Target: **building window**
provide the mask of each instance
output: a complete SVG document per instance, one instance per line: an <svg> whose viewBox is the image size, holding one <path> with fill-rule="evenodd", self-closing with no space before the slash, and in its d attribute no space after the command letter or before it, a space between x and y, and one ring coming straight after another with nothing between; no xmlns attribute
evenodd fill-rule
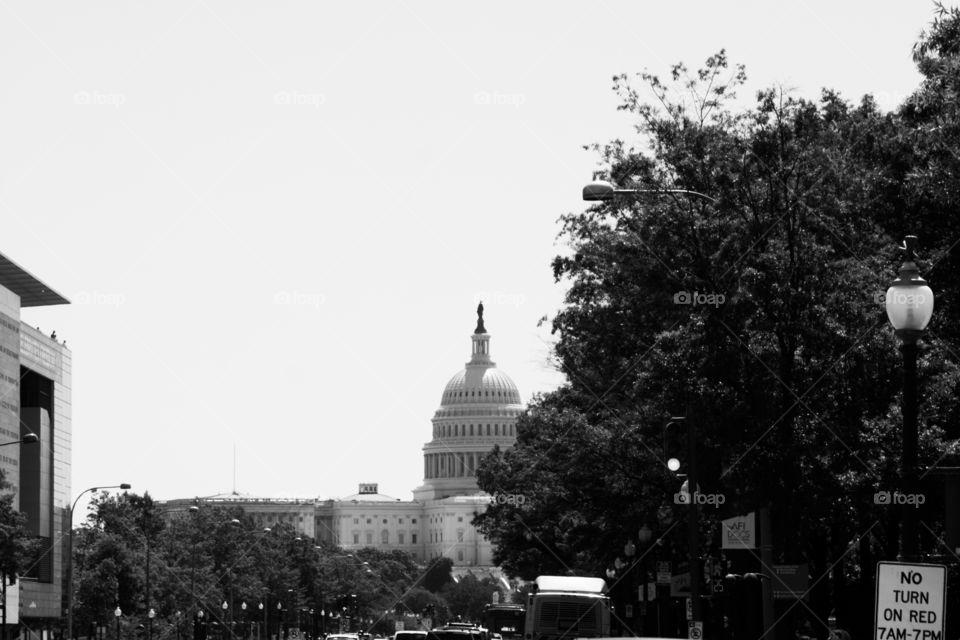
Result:
<svg viewBox="0 0 960 640"><path fill-rule="evenodd" d="M388 530L382 530L381 535L381 544L384 545L388 545L389 543L389 534Z"/></svg>
<svg viewBox="0 0 960 640"><path fill-rule="evenodd" d="M359 524L359 520L358 518L354 518L353 520L353 524Z"/></svg>
<svg viewBox="0 0 960 640"><path fill-rule="evenodd" d="M387 524L387 519L382 519L382 524Z"/></svg>
<svg viewBox="0 0 960 640"><path fill-rule="evenodd" d="M457 553L457 560L462 563L464 559L464 555L463 550L458 550Z"/></svg>
<svg viewBox="0 0 960 640"><path fill-rule="evenodd" d="M411 522L413 523L411 524L417 524L417 519L415 518L413 518Z"/></svg>
<svg viewBox="0 0 960 640"><path fill-rule="evenodd" d="M461 544L464 540L464 530L461 529L457 531L457 542L461 542Z"/></svg>
<svg viewBox="0 0 960 640"><path fill-rule="evenodd" d="M463 522L463 518L462 516L458 516L458 517L457 521L459 522Z"/></svg>
<svg viewBox="0 0 960 640"><path fill-rule="evenodd" d="M402 517L398 519L398 523L401 524L403 524L403 519Z"/></svg>
<svg viewBox="0 0 960 640"><path fill-rule="evenodd" d="M353 543L354 545L358 545L359 543L359 533L353 533Z"/></svg>
<svg viewBox="0 0 960 640"><path fill-rule="evenodd" d="M417 534L415 533L411 533L411 544L417 544Z"/></svg>
<svg viewBox="0 0 960 640"><path fill-rule="evenodd" d="M405 543L405 534L401 532L399 533L398 534L398 544L400 545L404 545Z"/></svg>
<svg viewBox="0 0 960 640"><path fill-rule="evenodd" d="M366 519L366 524L371 524L371 519L369 518Z"/></svg>
<svg viewBox="0 0 960 640"><path fill-rule="evenodd" d="M373 542L373 536L372 532L367 531L365 535L366 541L367 546L372 546Z"/></svg>

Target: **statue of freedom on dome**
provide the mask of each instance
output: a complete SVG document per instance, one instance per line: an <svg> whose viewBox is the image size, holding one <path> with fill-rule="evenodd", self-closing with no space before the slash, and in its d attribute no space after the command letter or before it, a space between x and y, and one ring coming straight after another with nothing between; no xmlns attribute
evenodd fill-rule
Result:
<svg viewBox="0 0 960 640"><path fill-rule="evenodd" d="M481 334L486 333L485 326L484 328L483 313L484 310L482 300L478 305L477 310L478 320L477 325L475 330L475 334Z"/></svg>

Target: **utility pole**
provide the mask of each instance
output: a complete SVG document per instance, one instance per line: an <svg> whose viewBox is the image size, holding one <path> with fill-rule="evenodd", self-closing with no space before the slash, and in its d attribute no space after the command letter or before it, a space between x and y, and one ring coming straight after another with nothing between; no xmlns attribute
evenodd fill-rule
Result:
<svg viewBox="0 0 960 640"><path fill-rule="evenodd" d="M688 470L688 494L689 498L688 535L690 558L690 589L692 604L692 622L699 623L703 622L700 593L701 589L702 571L700 553L699 518L698 497L699 492L697 466L697 450L696 429L692 420L683 420L686 422L689 465Z"/></svg>
<svg viewBox="0 0 960 640"><path fill-rule="evenodd" d="M698 489L697 449L696 430L693 421L684 416L671 417L664 429L664 445L667 449L667 441L670 436L671 427L683 424L686 428L686 462L687 490L685 498L688 510L688 534L691 614L691 623L703 623L701 596L702 573L700 551ZM668 469L676 473L682 468L679 459L672 457L665 451ZM683 496L682 490L678 495Z"/></svg>

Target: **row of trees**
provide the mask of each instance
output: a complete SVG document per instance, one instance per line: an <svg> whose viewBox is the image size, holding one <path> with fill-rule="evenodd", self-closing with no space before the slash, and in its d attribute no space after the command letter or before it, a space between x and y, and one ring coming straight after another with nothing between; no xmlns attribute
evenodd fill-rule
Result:
<svg viewBox="0 0 960 640"><path fill-rule="evenodd" d="M433 611L435 624L454 618L475 619L498 586L490 579L467 576L455 582L449 558L422 565L403 551L383 552L368 547L350 555L338 548L317 545L314 540L299 535L288 523L268 529L259 528L239 507L224 507L202 503L195 509L167 513L146 494L125 493L117 495L104 492L94 498L86 525L77 530L74 557L75 635L85 635L96 626L113 623L115 608L119 606L125 618L147 625L149 609L155 610L154 630L172 633L179 631L189 634L190 622L199 609L210 624L266 623L270 633L276 634L279 623L288 628L302 625L306 633L336 632L343 620L353 630L361 629L392 635L397 618L410 622L425 611Z"/></svg>
<svg viewBox="0 0 960 640"><path fill-rule="evenodd" d="M606 202L562 217L561 235L570 249L553 261L554 278L567 286L565 305L553 319L557 365L567 376L567 385L536 398L519 421L516 447L487 456L479 471L480 486L489 493L524 494L523 502L493 504L476 522L496 546L495 558L510 574L528 579L540 574L571 571L602 576L644 523L655 531L666 557L685 555L685 512L673 503L680 482L664 467L662 429L670 415L684 415L695 424L702 463L700 490L725 498L703 521L704 554L716 554L718 519L770 507L776 562L808 564L813 588L807 600L793 608L823 625L832 610L855 637L869 635L874 562L897 557L896 511L874 501L876 492L896 488L900 450L901 361L897 341L885 317L883 295L902 258L896 250L905 234L919 235L923 252L921 270L936 292L937 310L920 348L920 459L923 469L945 463L955 452L960 430L960 270L960 100L960 10L938 7L937 16L912 53L924 80L907 102L894 112L883 112L869 95L853 105L828 89L817 102L795 97L777 88L761 91L753 108L734 108L732 98L747 76L720 51L695 73L678 64L667 81L648 73L614 77L614 87L648 149L639 151L620 140L592 147L601 160L597 178L653 189L687 189L710 195L715 201L675 193ZM944 546L942 480L925 478L926 503L917 510L926 558L957 561Z"/></svg>

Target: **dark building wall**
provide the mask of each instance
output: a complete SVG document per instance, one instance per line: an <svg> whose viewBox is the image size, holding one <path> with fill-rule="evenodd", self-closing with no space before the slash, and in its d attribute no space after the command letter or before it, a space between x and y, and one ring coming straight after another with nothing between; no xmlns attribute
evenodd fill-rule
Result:
<svg viewBox="0 0 960 640"><path fill-rule="evenodd" d="M26 626L45 624L62 616L62 597L61 588L63 567L61 535L66 525L62 515L63 509L56 500L55 485L58 481L55 475L55 457L60 439L55 432L56 416L56 383L48 376L58 376L57 350L48 345L46 337L36 338L32 328L21 326L20 413L20 433L34 432L39 436L40 444L21 448L20 481L20 508L27 516L27 529L40 540L39 549L28 570L20 581L20 618ZM29 349L24 351L24 339Z"/></svg>
<svg viewBox="0 0 960 640"><path fill-rule="evenodd" d="M0 441L8 442L20 439L19 414L19 394L17 390L20 374L19 351L20 340L19 329L19 320L4 313L0 313ZM6 481L12 485L15 491L20 479L19 462L19 446L0 447L0 469L3 473ZM14 506L18 505L16 499Z"/></svg>

